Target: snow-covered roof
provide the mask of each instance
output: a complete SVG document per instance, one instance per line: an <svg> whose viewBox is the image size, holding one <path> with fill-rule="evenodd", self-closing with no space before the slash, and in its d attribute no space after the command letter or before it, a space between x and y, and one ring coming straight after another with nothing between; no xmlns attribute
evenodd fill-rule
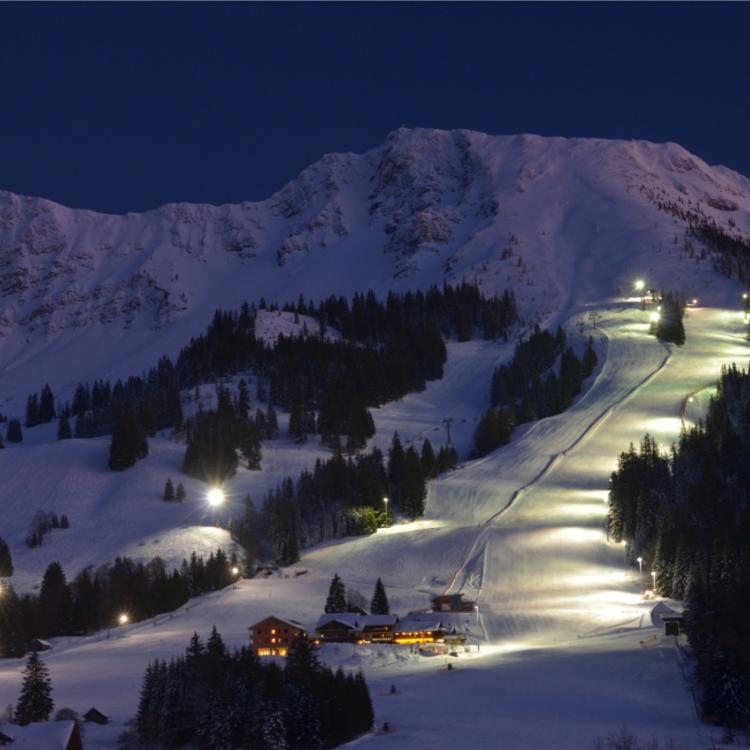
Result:
<svg viewBox="0 0 750 750"><path fill-rule="evenodd" d="M683 616L681 612L676 611L663 602L658 602L651 610L652 617L663 619L666 618L679 618Z"/></svg>
<svg viewBox="0 0 750 750"><path fill-rule="evenodd" d="M294 620L282 618L275 615L271 615L267 617L250 626L249 629L252 629L264 623L268 620L272 619L276 621L284 623L291 626L295 628L304 629L304 627L298 622Z"/></svg>
<svg viewBox="0 0 750 750"><path fill-rule="evenodd" d="M66 750L75 727L75 721L53 721L49 722L32 723L26 726L6 726L2 728L3 732L14 738L12 745L13 750Z"/></svg>
<svg viewBox="0 0 750 750"><path fill-rule="evenodd" d="M52 644L48 641L43 639L37 638L36 638L32 640L32 643L42 645L46 647L52 648Z"/></svg>
<svg viewBox="0 0 750 750"><path fill-rule="evenodd" d="M395 625L398 620L397 615L362 615L355 613L344 612L342 613L325 613L320 617L315 629L318 629L334 621L339 622L355 630L361 630L367 627L377 627L385 625Z"/></svg>
<svg viewBox="0 0 750 750"><path fill-rule="evenodd" d="M433 632L439 630L443 627L441 620L437 619L408 618L399 622L395 628L396 632Z"/></svg>

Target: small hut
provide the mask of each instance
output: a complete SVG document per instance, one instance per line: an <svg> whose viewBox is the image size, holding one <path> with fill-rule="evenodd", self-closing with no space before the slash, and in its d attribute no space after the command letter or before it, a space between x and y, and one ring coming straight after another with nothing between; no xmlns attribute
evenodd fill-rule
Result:
<svg viewBox="0 0 750 750"><path fill-rule="evenodd" d="M109 723L109 717L105 714L97 709L96 707L92 707L83 715L84 721L89 722L95 723L101 725L105 725Z"/></svg>
<svg viewBox="0 0 750 750"><path fill-rule="evenodd" d="M47 651L52 649L52 645L48 641L38 638L34 638L30 643L29 651L36 652L42 652Z"/></svg>

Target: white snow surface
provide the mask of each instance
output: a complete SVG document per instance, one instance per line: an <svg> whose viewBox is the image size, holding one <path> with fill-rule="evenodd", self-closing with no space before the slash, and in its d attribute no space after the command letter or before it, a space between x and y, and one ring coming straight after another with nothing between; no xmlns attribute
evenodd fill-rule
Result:
<svg viewBox="0 0 750 750"><path fill-rule="evenodd" d="M455 625L470 632L471 654L462 653L447 672L444 657L417 656L408 647L328 645L320 653L325 663L366 671L379 725L387 720L396 732L365 736L353 744L377 748L591 748L594 738L625 724L643 736L671 737L683 748L706 748L720 733L697 722L681 653L652 623L637 570L624 567L623 548L608 542L604 529L608 478L621 451L650 431L666 448L686 421L700 419L722 364L748 361L738 285L714 274L709 264L685 257L684 223L658 210L646 193L690 200L725 225L730 215L739 231L750 231L750 184L727 169L711 167L674 144L488 136L465 131L399 130L372 153L327 156L266 202L236 206L168 206L145 215L103 216L4 194L0 225L3 279L0 288L0 410L13 413L26 393L48 381L61 396L79 379L134 373L164 352L173 353L208 322L216 306L234 307L247 298L282 302L374 288L378 292L474 278L487 290L515 289L527 322L562 323L574 338L580 322L595 338L601 364L569 411L518 429L511 444L430 483L425 519L307 549L294 568L193 600L175 614L128 626L123 637L52 638L54 649L42 655L51 670L56 704L84 711L94 704L114 719L108 727L87 726L86 748L113 748L123 722L133 715L147 660L179 654L195 630L205 637L214 623L232 646L247 643L247 626L273 613L315 627L333 573L368 597L379 575L398 614L427 607L432 593L461 592L478 602L478 614L454 615ZM11 583L22 591L36 586L48 562L59 559L69 575L123 553L146 560L158 553L173 564L194 549L204 553L230 541L205 513L204 486L179 474L184 447L164 435L151 441L149 457L124 474L106 471L107 439L55 442L54 424L26 430L24 442L0 452L0 534L10 543L17 572ZM512 355L513 343L450 343L444 379L373 412L378 432L372 442L385 448L396 429L405 443L442 445L449 416L453 440L465 458L476 421L487 404L492 367ZM648 334L648 313L627 293L638 276L657 288L680 289L701 300L686 313L687 344L664 347ZM283 437L265 445L262 472L241 471L228 485L231 509L249 492L255 498L326 453L312 441L300 447ZM33 551L22 543L32 516L39 509L68 514L72 528L53 532ZM23 660L0 661L0 707L17 700ZM268 314L262 321L264 337L300 330L292 316ZM165 477L184 482L189 498L182 504L160 502ZM154 304L150 278L165 293ZM499 257L511 241L512 258Z"/></svg>

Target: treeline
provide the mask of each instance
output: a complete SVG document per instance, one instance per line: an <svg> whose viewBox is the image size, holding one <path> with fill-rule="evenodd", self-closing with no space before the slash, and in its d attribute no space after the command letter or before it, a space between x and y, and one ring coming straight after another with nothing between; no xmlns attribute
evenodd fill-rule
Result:
<svg viewBox="0 0 750 750"><path fill-rule="evenodd" d="M306 303L301 295L296 304L285 305L283 309L315 318L319 323L336 328L347 340L370 344L382 343L396 331L413 326L425 329L434 322L445 337L457 337L459 341L467 341L480 335L489 340L505 337L510 326L518 320L516 301L512 291L505 291L502 296L485 297L476 285L464 282L455 286L445 285L441 288L433 286L425 292L389 293L385 303L380 302L372 290L354 295L350 305L344 297L331 296L317 305Z"/></svg>
<svg viewBox="0 0 750 750"><path fill-rule="evenodd" d="M441 378L447 354L443 336L466 340L477 336L503 338L518 318L515 299L511 293L486 298L475 285L464 284L402 294L390 293L383 303L372 291L354 296L350 304L344 297L329 297L316 307L301 298L283 309L315 318L321 333L331 326L342 332L343 340L332 340L321 335L280 336L272 346L255 337L256 307L244 304L237 313L218 310L205 333L192 340L179 354L175 365L165 356L147 374L111 384L107 381L77 385L72 402L56 408L49 386L28 398L27 425L60 416L59 439L92 437L113 434L109 467L120 471L148 454L147 437L164 428L181 428L183 421L179 391L252 369L259 381L259 398L291 412L290 432L300 442L309 434L319 434L325 444L335 448L341 437L350 453L362 448L375 429L368 409L423 389L427 381ZM225 429L235 430L227 420L210 416L192 421L189 438L207 452L207 435L238 448L236 435L224 435ZM222 444L206 469L191 454L186 462L194 475L224 475L228 449ZM264 433L255 417L257 432ZM255 430L247 429L251 439Z"/></svg>
<svg viewBox="0 0 750 750"><path fill-rule="evenodd" d="M750 463L747 459L750 439L750 374L733 366L722 371L716 396L710 403L705 423L683 432L670 453L661 453L654 439L647 435L638 449L632 447L621 455L610 483L609 533L617 541L626 540L631 559L641 556L645 567L656 572L656 590L664 596L686 600L685 625L697 662L697 674L702 686L702 709L705 720L734 728L750 725L750 513Z"/></svg>
<svg viewBox="0 0 750 750"><path fill-rule="evenodd" d="M661 341L674 343L678 345L683 345L686 339L683 319L686 301L682 293L663 292L660 299L660 307L657 319L651 323L651 332Z"/></svg>
<svg viewBox="0 0 750 750"><path fill-rule="evenodd" d="M311 643L300 637L290 649L283 669L274 662L262 663L252 651L244 647L229 653L214 626L205 647L196 633L191 640L184 655L168 662L157 660L149 664L144 675L135 724L139 740L145 747L157 743L164 747L177 748L186 745L213 750L227 750L243 747L259 750L321 750L338 746L370 730L374 719L369 690L361 672L347 675L340 668L335 672L318 662Z"/></svg>
<svg viewBox="0 0 750 750"><path fill-rule="evenodd" d="M16 594L12 587L6 584L3 589L0 623L0 657L18 657L25 654L32 639L84 634L115 626L119 614L126 613L131 623L178 609L193 596L223 588L237 578L231 571L237 560L219 549L205 560L194 553L178 569L169 571L161 558L156 558L145 564L123 557L96 570L87 567L69 584L59 562L52 562L45 572L38 594Z"/></svg>
<svg viewBox="0 0 750 750"><path fill-rule="evenodd" d="M518 342L511 362L494 369L491 387L491 405L480 420L474 435L473 456L482 456L509 442L513 429L517 425L557 414L565 410L581 391L583 382L593 371L598 361L590 337L580 359L571 346L566 346L566 335L560 327L554 335L547 330L541 330L537 324L529 337ZM559 357L559 366L556 372L553 368Z"/></svg>
<svg viewBox="0 0 750 750"><path fill-rule="evenodd" d="M262 538L268 539L269 549L265 551L280 565L291 565L299 559L299 550L331 538L372 533L380 526L390 523L396 510L410 519L423 515L427 480L455 467L459 458L452 446L443 447L436 455L429 441L425 440L419 453L413 446L404 449L397 432L393 438L386 462L381 451L375 447L369 453L346 457L339 451L326 461L317 460L312 471L303 471L296 481L288 477L266 495L261 514L256 514L252 501L247 498L245 517L232 525L233 536L244 549L248 560L256 560L261 553L258 540ZM390 507L386 508L383 497L388 497Z"/></svg>

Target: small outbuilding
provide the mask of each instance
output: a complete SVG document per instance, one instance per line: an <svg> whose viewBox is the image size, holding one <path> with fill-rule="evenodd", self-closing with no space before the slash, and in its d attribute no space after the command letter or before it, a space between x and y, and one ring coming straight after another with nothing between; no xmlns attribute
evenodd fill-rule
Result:
<svg viewBox="0 0 750 750"><path fill-rule="evenodd" d="M475 607L475 601L463 600L463 594L458 593L456 594L447 594L434 596L432 599L432 610L435 612L473 612Z"/></svg>
<svg viewBox="0 0 750 750"><path fill-rule="evenodd" d="M0 747L4 747L10 744L15 740L14 736L0 729Z"/></svg>
<svg viewBox="0 0 750 750"><path fill-rule="evenodd" d="M52 645L48 641L41 639L36 638L31 641L30 644L29 650L33 652L42 652L47 651L52 649Z"/></svg>
<svg viewBox="0 0 750 750"><path fill-rule="evenodd" d="M684 617L683 613L675 611L663 602L659 602L651 611L652 622L656 625L663 623L666 636L679 636L683 631L683 623Z"/></svg>
<svg viewBox="0 0 750 750"><path fill-rule="evenodd" d="M84 721L89 722L95 723L101 725L105 725L109 723L109 717L105 714L94 707L93 707L83 715Z"/></svg>

